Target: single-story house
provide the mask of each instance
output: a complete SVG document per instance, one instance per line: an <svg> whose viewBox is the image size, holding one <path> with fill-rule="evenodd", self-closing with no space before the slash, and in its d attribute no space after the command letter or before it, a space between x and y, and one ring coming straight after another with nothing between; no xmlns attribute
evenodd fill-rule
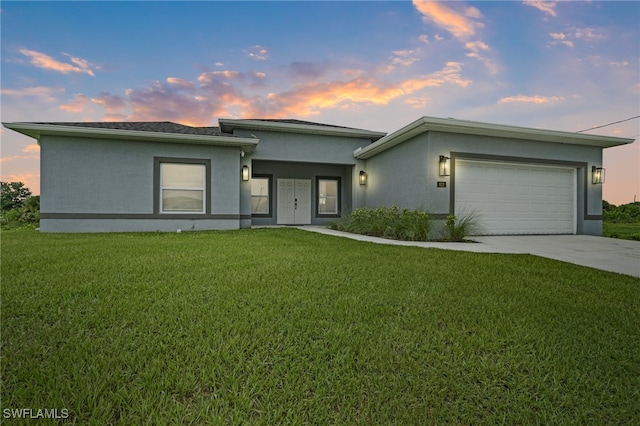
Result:
<svg viewBox="0 0 640 426"><path fill-rule="evenodd" d="M422 117L391 134L290 119L219 119L219 127L194 127L168 122L24 122L4 123L5 127L37 139L41 149L41 232L66 232L163 231L244 228L273 225L324 225L359 207L395 206L429 211L434 219L442 221L450 214L477 213L484 234L602 234L602 149L630 143L630 139L475 122L448 118Z"/></svg>

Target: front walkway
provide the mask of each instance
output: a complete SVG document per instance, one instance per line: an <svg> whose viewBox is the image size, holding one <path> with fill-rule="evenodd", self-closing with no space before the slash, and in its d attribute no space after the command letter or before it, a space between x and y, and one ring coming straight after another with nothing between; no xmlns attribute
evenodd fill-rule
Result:
<svg viewBox="0 0 640 426"><path fill-rule="evenodd" d="M315 226L302 226L298 229L329 235L382 244L409 246L487 253L530 254L603 270L640 277L640 242L636 241L599 237L586 235L540 235L508 236L485 236L473 237L474 243L423 242L399 241L348 233Z"/></svg>

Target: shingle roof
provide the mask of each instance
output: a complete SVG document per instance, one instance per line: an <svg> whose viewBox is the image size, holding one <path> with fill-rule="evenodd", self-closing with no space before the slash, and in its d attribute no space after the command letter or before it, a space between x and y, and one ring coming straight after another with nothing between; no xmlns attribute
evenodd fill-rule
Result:
<svg viewBox="0 0 640 426"><path fill-rule="evenodd" d="M349 137L364 138L372 140L376 140L386 135L386 133L349 127L321 123L306 121L295 119L264 119L260 118L254 119L234 119L220 118L219 123L222 131L231 133L236 129L255 129L290 132L310 133L338 135Z"/></svg>
<svg viewBox="0 0 640 426"><path fill-rule="evenodd" d="M323 127L340 129L359 130L363 130L351 127L341 126L329 124L314 122L307 121L295 119L247 119L247 121L272 122L276 123L293 124Z"/></svg>
<svg viewBox="0 0 640 426"><path fill-rule="evenodd" d="M139 131L185 134L207 136L223 136L232 137L232 135L221 132L220 127L196 127L188 126L171 122L40 122L35 124L95 128L118 130Z"/></svg>

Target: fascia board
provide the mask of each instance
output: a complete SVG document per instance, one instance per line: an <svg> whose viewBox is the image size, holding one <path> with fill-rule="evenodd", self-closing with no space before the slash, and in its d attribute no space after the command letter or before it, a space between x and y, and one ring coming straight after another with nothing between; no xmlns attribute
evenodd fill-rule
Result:
<svg viewBox="0 0 640 426"><path fill-rule="evenodd" d="M249 130L260 130L280 132L325 135L329 135L358 138L378 139L384 137L387 133L356 129L341 128L335 127L310 125L278 122L268 122L257 120L231 119L218 119L221 128L228 127Z"/></svg>
<svg viewBox="0 0 640 426"><path fill-rule="evenodd" d="M82 137L129 140L140 140L173 143L196 144L218 146L240 147L247 152L253 152L258 144L260 139L254 138L249 138L218 136L195 135L191 134L172 133L96 128L57 125L28 123L21 123L2 123L5 127L36 139L39 141L42 135L54 135L59 136Z"/></svg>
<svg viewBox="0 0 640 426"><path fill-rule="evenodd" d="M594 135L551 130L485 123L452 119L446 119L430 117L422 117L409 125L379 140L372 144L354 152L354 156L359 159L367 159L394 146L427 131L488 136L545 142L569 144L607 148L632 143L635 139Z"/></svg>
<svg viewBox="0 0 640 426"><path fill-rule="evenodd" d="M455 133L471 134L548 142L593 146L605 148L632 143L635 139L604 136L562 131L513 126L452 119L444 119L424 117L426 119L428 130Z"/></svg>
<svg viewBox="0 0 640 426"><path fill-rule="evenodd" d="M396 131L363 148L359 148L352 154L358 159L367 159L373 156L420 134L425 131L423 118L421 118Z"/></svg>

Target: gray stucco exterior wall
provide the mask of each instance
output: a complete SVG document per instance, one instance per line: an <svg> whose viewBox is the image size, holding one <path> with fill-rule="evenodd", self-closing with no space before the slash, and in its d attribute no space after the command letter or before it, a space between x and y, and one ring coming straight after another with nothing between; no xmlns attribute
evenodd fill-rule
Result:
<svg viewBox="0 0 640 426"><path fill-rule="evenodd" d="M453 212L455 192L455 161L464 158L567 166L577 169L577 233L584 234L601 235L602 230L602 186L592 184L590 180L591 165L602 165L602 148L596 147L505 138L436 132L431 131L419 135L405 142L366 160L366 168L369 178L365 203L370 207L396 205L406 208L423 209L432 213L437 219ZM439 176L439 155L451 157L452 176ZM437 186L438 181L447 183L445 188Z"/></svg>
<svg viewBox="0 0 640 426"><path fill-rule="evenodd" d="M353 151L372 142L370 139L318 134L281 132L258 130L235 130L234 135L244 137L256 137L260 139L258 149L244 158L243 163L249 165L251 175L269 176L272 180L272 189L271 198L272 208L270 217L254 216L251 221L251 226L269 226L277 224L276 206L277 202L277 179L308 179L312 181L312 202L311 225L324 225L336 219L336 217L322 217L317 214L315 203L316 197L316 180L320 177L340 177L340 199L341 213L365 205L365 189L357 184L355 178L365 163L354 158ZM243 215L250 211L250 182L243 182L241 192L241 211Z"/></svg>
<svg viewBox="0 0 640 426"><path fill-rule="evenodd" d="M353 155L353 151L359 147L369 144L371 141L367 139L317 134L280 132L259 130L235 130L234 135L248 138L253 135L260 139L258 147L255 152L250 155L253 160L266 160L292 162L304 162L334 164L348 164L353 165L357 162Z"/></svg>
<svg viewBox="0 0 640 426"><path fill-rule="evenodd" d="M602 235L602 186L591 182L591 167L602 165L602 148L632 142L621 138L604 138L551 131L424 117L390 135L293 120L221 120L219 128L193 128L172 123L120 123L118 128L99 123L83 126L78 123L13 123L6 126L39 140L41 148L41 231L51 232L162 231L247 228L254 226L309 223L322 226L359 207L397 206L403 208L427 210L441 225L448 214L469 205L492 219L492 232L517 232L528 224L543 224L522 232L576 232L580 234ZM252 214L252 178L270 178L269 213L262 212L264 194L254 197L259 213ZM450 176L439 176L439 156L450 157ZM184 173L167 180L178 184L161 189L162 176L169 176L171 169ZM196 188L180 187L181 177L195 174ZM520 222L508 229L503 227L512 212L520 212ZM562 228L551 228L553 210L561 212ZM199 165L191 168L164 166L174 162ZM555 176L558 169L564 177L550 179L545 187L541 176ZM163 200L170 200L177 206L162 212ZM367 173L367 185L359 184L359 172ZM241 177L243 166L248 169L248 181ZM278 179L282 196L278 207Z"/></svg>
<svg viewBox="0 0 640 426"><path fill-rule="evenodd" d="M237 148L213 146L99 139L69 137L43 136L40 141L41 149L41 232L174 231L178 229L236 229L240 227L240 153ZM164 214L154 211L154 197L159 190L154 179L154 158L209 160L210 164L209 198L206 214Z"/></svg>

